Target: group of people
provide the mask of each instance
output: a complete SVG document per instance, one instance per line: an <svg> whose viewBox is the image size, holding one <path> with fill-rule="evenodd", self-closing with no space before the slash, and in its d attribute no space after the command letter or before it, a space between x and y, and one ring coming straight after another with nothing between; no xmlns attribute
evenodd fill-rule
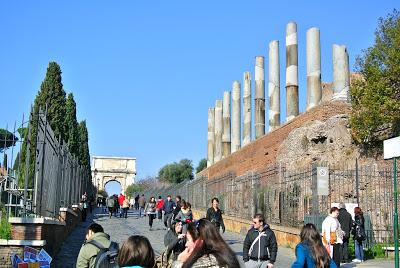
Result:
<svg viewBox="0 0 400 268"><path fill-rule="evenodd" d="M186 267L241 267L234 253L221 236L221 232L225 232L225 226L218 198L213 198L204 218L194 222L190 203L177 196L174 202L169 194L165 201L160 197L156 200L153 196L146 202L143 195L136 200L134 205L139 211L140 217L148 215L150 231L152 230L153 220L157 218L163 220L167 232L164 237L165 252L157 259L150 242L146 237L138 235L131 236L123 243L116 256L116 261L119 267L171 267L175 268ZM296 261L292 264L292 268L313 267L323 268L328 267L340 267L340 261L347 261L348 253L346 256L349 234L353 233L356 246L356 260L363 260L362 240L358 236L364 228L364 221L361 210L356 208L356 218L354 222L345 211L344 204L340 204L341 209L334 207L322 225L322 234L318 231L315 225L311 224L304 225L301 231L300 242L296 247ZM252 219L253 226L247 233L243 245L243 260L247 268L273 268L276 260L278 247L275 235L262 214L255 214ZM95 245L92 241L96 241L106 248L111 247L112 243L109 237L100 225L94 223L89 226L86 237L86 241L82 247L78 257L77 268L95 267L96 257L101 250L101 246ZM121 197L113 197L123 209L125 199ZM163 262L165 257L167 259L168 265ZM114 212L114 206L109 216Z"/></svg>

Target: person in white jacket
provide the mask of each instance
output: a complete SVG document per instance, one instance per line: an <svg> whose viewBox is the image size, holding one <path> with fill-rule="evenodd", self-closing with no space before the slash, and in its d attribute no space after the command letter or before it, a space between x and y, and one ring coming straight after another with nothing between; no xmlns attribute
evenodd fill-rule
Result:
<svg viewBox="0 0 400 268"><path fill-rule="evenodd" d="M325 247L337 266L340 267L341 253L341 245L343 242L343 237L344 233L341 228L340 224L337 218L339 214L339 209L336 207L332 207L330 210L330 214L326 217L322 224L322 235L323 243Z"/></svg>

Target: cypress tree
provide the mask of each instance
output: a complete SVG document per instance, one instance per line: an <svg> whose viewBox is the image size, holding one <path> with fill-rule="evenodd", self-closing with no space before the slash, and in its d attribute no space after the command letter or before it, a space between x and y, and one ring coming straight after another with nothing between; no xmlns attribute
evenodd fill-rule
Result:
<svg viewBox="0 0 400 268"><path fill-rule="evenodd" d="M65 138L69 145L69 149L71 153L77 157L79 157L79 149L78 124L76 114L76 103L75 101L72 93L69 93L67 97L66 103L65 130L66 137Z"/></svg>
<svg viewBox="0 0 400 268"><path fill-rule="evenodd" d="M79 152L79 160L80 164L84 167L85 171L85 176L89 179L91 175L90 158L88 140L88 133L85 120L84 120L79 123L78 129L79 135L79 145L80 143Z"/></svg>

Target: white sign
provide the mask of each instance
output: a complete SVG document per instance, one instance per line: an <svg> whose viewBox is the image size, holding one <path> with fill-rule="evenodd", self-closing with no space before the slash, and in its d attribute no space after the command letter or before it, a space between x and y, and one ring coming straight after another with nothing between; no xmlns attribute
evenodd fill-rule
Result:
<svg viewBox="0 0 400 268"><path fill-rule="evenodd" d="M318 195L329 195L329 171L327 167L317 167L317 191Z"/></svg>
<svg viewBox="0 0 400 268"><path fill-rule="evenodd" d="M389 159L400 156L400 137L395 137L397 138L393 138L386 140L384 140L384 159Z"/></svg>

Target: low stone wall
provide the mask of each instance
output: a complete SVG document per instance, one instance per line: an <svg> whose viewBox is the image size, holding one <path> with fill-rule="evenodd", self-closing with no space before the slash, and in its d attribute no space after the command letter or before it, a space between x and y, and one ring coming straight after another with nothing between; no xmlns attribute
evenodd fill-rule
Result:
<svg viewBox="0 0 400 268"><path fill-rule="evenodd" d="M11 223L12 240L0 240L0 268L6 267L10 267L10 257L13 252L18 254L22 253L24 246L30 246L38 248L44 248L50 255L54 257L60 248L63 242L81 220L81 211L78 206L74 206L72 209L66 208L61 208L58 220L43 218L9 218L9 222Z"/></svg>
<svg viewBox="0 0 400 268"><path fill-rule="evenodd" d="M286 227L275 225L270 225L271 228L275 233L278 245L293 248L300 242L300 230L296 228ZM251 219L248 220L240 218L224 215L223 217L226 230L233 232L239 233L246 236L248 230L251 228L252 223ZM205 218L205 211L193 209L192 211L195 219Z"/></svg>

